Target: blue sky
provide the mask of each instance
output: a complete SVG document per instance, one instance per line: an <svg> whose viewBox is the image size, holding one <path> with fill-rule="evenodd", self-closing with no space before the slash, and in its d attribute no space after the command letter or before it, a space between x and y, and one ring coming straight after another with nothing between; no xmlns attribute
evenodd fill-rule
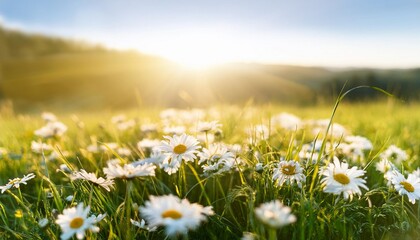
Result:
<svg viewBox="0 0 420 240"><path fill-rule="evenodd" d="M33 1L25 0L0 0L0 17L4 25L33 32L39 32L101 43L114 48L133 48L146 53L162 56L186 64L208 65L233 61L290 64L341 67L411 67L420 66L420 11L420 1L416 0L386 1L337 0L333 1L319 0L305 1L301 0L289 1L282 0L272 1L240 0L226 1L194 1L180 0L176 1L92 0L78 0L66 1L44 0Z"/></svg>

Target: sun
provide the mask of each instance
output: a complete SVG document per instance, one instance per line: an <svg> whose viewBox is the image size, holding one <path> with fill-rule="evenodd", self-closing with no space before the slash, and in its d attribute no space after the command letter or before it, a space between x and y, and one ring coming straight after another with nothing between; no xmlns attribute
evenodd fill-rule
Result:
<svg viewBox="0 0 420 240"><path fill-rule="evenodd" d="M184 68L188 70L200 71L209 69L216 66L224 64L228 62L228 60L224 60L223 58L218 58L213 56L212 57L210 53L203 53L199 54L192 52L185 51L184 53L180 53L179 55L171 56L166 57L168 58L172 61L176 62L178 64L183 68Z"/></svg>
<svg viewBox="0 0 420 240"><path fill-rule="evenodd" d="M151 42L143 42L138 48L154 55L157 55L172 61L187 69L194 70L203 70L227 63L236 61L238 58L236 53L239 52L236 47L238 44L228 37L222 37L218 34L214 32L200 32L196 30L189 30L189 31L173 33L166 33L166 35L156 35Z"/></svg>
<svg viewBox="0 0 420 240"><path fill-rule="evenodd" d="M216 46L210 42L196 41L198 42L192 41L194 42L182 42L178 43L171 48L160 54L161 56L170 60L178 64L182 67L191 70L204 70L220 65L233 61L233 57L230 55L229 50L220 45Z"/></svg>

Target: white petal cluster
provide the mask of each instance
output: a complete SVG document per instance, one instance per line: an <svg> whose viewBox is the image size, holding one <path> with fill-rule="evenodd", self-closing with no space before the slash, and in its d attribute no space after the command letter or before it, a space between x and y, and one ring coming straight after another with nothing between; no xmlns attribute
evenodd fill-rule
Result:
<svg viewBox="0 0 420 240"><path fill-rule="evenodd" d="M187 234L189 230L194 230L203 222L207 220L207 217L214 214L212 207L203 207L202 205L195 203L191 204L187 199L181 199L173 195L167 195L163 196L150 196L150 200L145 202L145 206L140 208L140 214L146 221L150 228L161 226L165 227L165 231L168 236L173 236L177 234Z"/></svg>
<svg viewBox="0 0 420 240"><path fill-rule="evenodd" d="M360 170L354 166L349 169L349 163L341 162L336 158L334 158L334 162L329 164L328 167L321 174L325 177L320 181L323 185L323 191L331 194L339 195L342 193L345 200L349 199L352 200L354 194L361 195L361 188L367 189L369 188L365 185L366 181L360 177L364 176L365 172L364 170Z"/></svg>
<svg viewBox="0 0 420 240"><path fill-rule="evenodd" d="M120 164L112 162L108 162L107 167L103 169L103 171L107 176L107 178L112 179L114 178L129 179L137 177L150 176L155 176L155 168L157 167L150 163L143 164L134 166L135 165L130 164L126 164L122 166Z"/></svg>
<svg viewBox="0 0 420 240"><path fill-rule="evenodd" d="M74 180L80 179L89 181L93 183L102 187L108 191L111 191L111 188L113 188L114 182L112 179L105 179L101 177L98 178L94 173L90 173L86 172L87 171L83 169L79 172L75 172L71 175L71 179Z"/></svg>
<svg viewBox="0 0 420 240"><path fill-rule="evenodd" d="M63 240L70 239L74 235L76 235L77 239L84 239L86 230L89 230L93 232L97 232L101 229L94 225L105 217L105 215L101 214L97 216L93 215L88 217L90 210L90 205L84 208L83 203L79 203L76 207L69 208L64 210L62 214L58 215L56 222L61 228L62 232L60 238Z"/></svg>
<svg viewBox="0 0 420 240"><path fill-rule="evenodd" d="M255 213L258 219L265 224L273 228L279 228L286 225L296 222L296 216L291 213L291 208L282 204L279 200L273 200L273 201L261 204L258 208L255 209Z"/></svg>
<svg viewBox="0 0 420 240"><path fill-rule="evenodd" d="M279 162L278 167L274 169L272 179L276 182L278 186L282 186L285 183L290 184L297 183L297 184L301 189L303 183L306 181L306 177L303 172L303 170L299 163L295 161L291 160L289 161L283 160Z"/></svg>
<svg viewBox="0 0 420 240"><path fill-rule="evenodd" d="M3 193L7 190L11 189L12 187L17 188L19 188L21 183L26 185L28 180L35 178L35 174L31 173L27 174L29 175L24 175L24 177L23 178L19 178L9 179L9 181L6 185L2 186L0 186L1 193Z"/></svg>

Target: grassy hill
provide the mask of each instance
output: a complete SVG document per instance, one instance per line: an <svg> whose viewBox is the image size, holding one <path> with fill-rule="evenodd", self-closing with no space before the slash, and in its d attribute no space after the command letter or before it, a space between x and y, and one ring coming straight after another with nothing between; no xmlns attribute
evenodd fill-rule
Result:
<svg viewBox="0 0 420 240"><path fill-rule="evenodd" d="M12 100L17 108L25 110L51 108L79 109L100 108L122 108L134 106L150 106L193 107L208 106L215 103L243 103L251 99L258 103L274 102L304 104L309 104L332 100L346 81L348 87L365 84L378 86L409 100L419 98L420 80L420 69L400 70L386 70L362 69L334 71L322 68L278 65L246 64L229 64L201 72L187 71L166 60L136 52L109 50L96 45L39 35L32 35L0 28L0 98ZM369 99L378 97L370 90L361 90L350 96L350 100Z"/></svg>

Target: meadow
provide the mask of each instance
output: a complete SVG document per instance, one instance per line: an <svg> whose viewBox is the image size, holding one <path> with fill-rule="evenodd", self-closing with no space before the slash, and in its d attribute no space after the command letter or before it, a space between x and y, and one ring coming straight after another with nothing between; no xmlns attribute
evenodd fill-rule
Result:
<svg viewBox="0 0 420 240"><path fill-rule="evenodd" d="M118 111L71 112L67 111L15 113L11 107L4 105L0 111L0 239L219 239L420 239L420 233L420 163L420 103L404 103L390 99L386 101L363 103L340 103L335 112L332 105L300 107L289 105L221 105L204 109L176 109L136 108Z"/></svg>

